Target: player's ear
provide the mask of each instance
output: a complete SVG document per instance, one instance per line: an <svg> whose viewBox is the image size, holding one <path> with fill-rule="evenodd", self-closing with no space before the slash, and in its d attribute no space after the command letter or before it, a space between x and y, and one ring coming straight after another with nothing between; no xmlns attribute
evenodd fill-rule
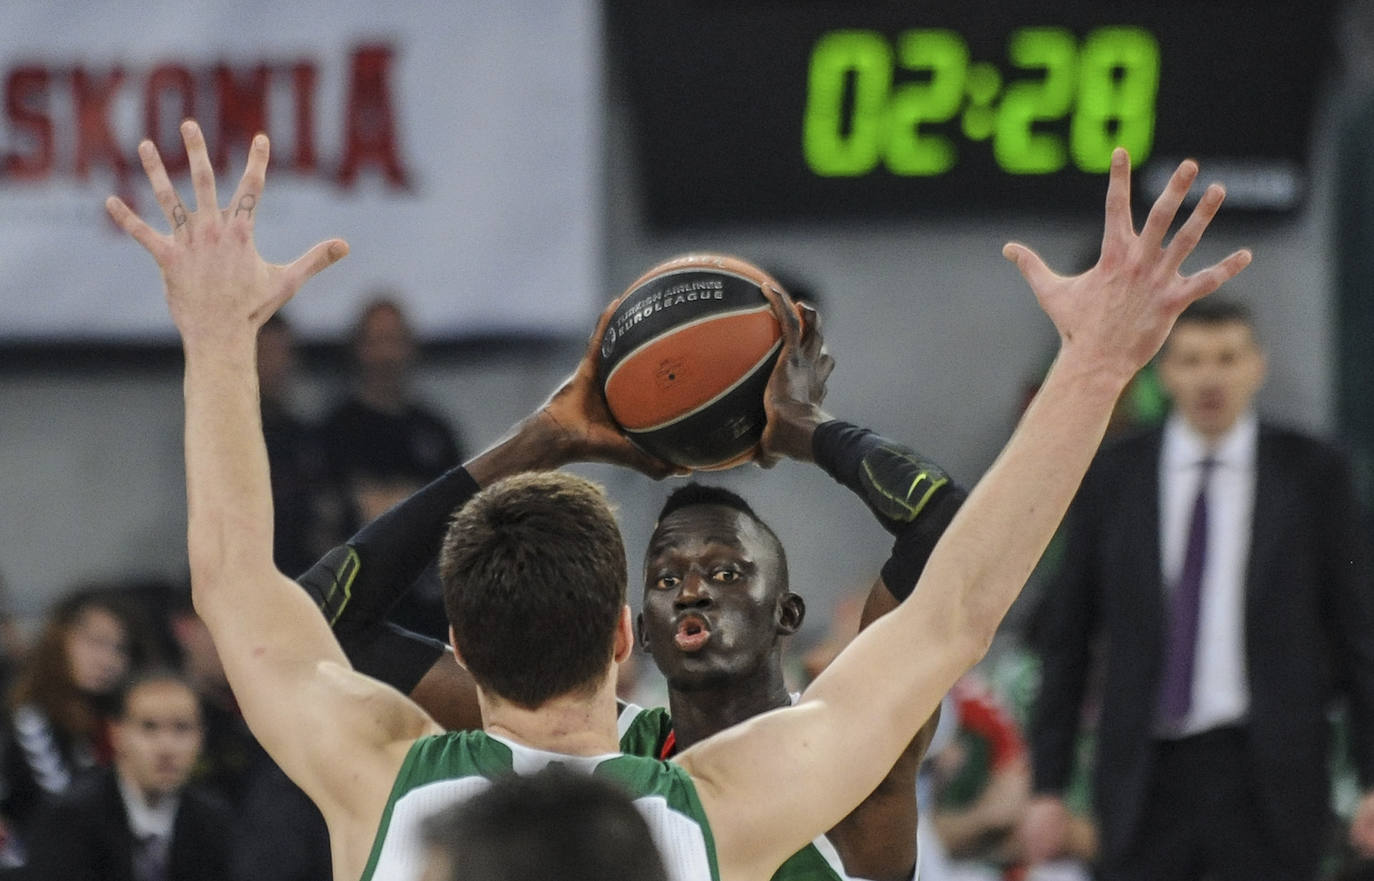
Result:
<svg viewBox="0 0 1374 881"><path fill-rule="evenodd" d="M804 599L799 595L788 591L778 598L778 632L782 635L791 635L796 633L801 627L805 617L806 609Z"/></svg>
<svg viewBox="0 0 1374 881"><path fill-rule="evenodd" d="M644 616L641 611L635 618L635 625L638 647L644 651L649 651L649 641L645 627Z"/></svg>
<svg viewBox="0 0 1374 881"><path fill-rule="evenodd" d="M616 663L622 663L628 658L635 646L635 629L633 624L629 604L622 605L617 625L613 658Z"/></svg>

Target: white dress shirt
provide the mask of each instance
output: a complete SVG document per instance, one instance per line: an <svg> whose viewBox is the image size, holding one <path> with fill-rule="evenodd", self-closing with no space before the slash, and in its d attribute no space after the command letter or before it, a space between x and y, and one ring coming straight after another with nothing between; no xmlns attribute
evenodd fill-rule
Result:
<svg viewBox="0 0 1374 881"><path fill-rule="evenodd" d="M1245 595L1255 496L1258 419L1249 412L1212 447L1176 414L1170 417L1164 429L1160 462L1160 542L1165 589L1164 608L1168 610L1168 592L1175 588L1181 571L1193 509L1202 473L1201 462L1210 456L1214 463L1208 489L1208 532L1201 593L1191 706L1182 728L1168 736L1185 736L1244 721L1249 703L1245 654Z"/></svg>
<svg viewBox="0 0 1374 881"><path fill-rule="evenodd" d="M138 848L150 838L154 840L160 864L166 865L180 796L175 794L165 796L155 805L150 805L140 789L125 779L124 775L116 772L119 790L127 812L130 830L134 839L136 861Z"/></svg>

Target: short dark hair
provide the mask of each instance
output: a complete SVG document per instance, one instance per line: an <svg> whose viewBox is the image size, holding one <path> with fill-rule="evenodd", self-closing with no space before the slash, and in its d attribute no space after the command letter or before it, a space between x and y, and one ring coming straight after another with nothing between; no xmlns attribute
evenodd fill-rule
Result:
<svg viewBox="0 0 1374 881"><path fill-rule="evenodd" d="M773 530L740 495L723 487L698 483L694 481L685 484L672 492L665 501L656 519L656 526L674 512L687 507L700 505L732 508L744 514L756 523L769 538L774 548L778 563L778 573L782 580L781 588L787 590L789 578L786 554L781 541Z"/></svg>
<svg viewBox="0 0 1374 881"><path fill-rule="evenodd" d="M1254 330L1255 325L1252 311L1245 305L1235 300L1213 295L1196 301L1182 312L1177 320L1176 325L1191 323L1210 325L1217 325L1235 322L1244 324Z"/></svg>
<svg viewBox="0 0 1374 881"><path fill-rule="evenodd" d="M556 696L595 688L612 660L616 627L626 597L627 569L623 540L603 490L589 481L569 474L542 472L515 476L495 483L472 498L456 513L441 550L440 569L446 610L464 660L476 682L491 693L529 710Z"/></svg>
<svg viewBox="0 0 1374 881"><path fill-rule="evenodd" d="M427 819L422 831L427 846L446 852L452 863L454 881L543 881L554 877L566 881L666 881L667 876L646 822L635 807L626 791L607 780L553 766L530 776L513 775L497 779L486 791Z"/></svg>

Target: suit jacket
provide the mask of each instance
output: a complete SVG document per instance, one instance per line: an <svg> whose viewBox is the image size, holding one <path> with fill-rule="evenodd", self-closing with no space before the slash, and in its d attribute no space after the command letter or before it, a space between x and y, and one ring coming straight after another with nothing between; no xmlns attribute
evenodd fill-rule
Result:
<svg viewBox="0 0 1374 881"><path fill-rule="evenodd" d="M68 792L48 805L41 813L30 835L26 877L38 881L135 881L133 871L134 840L113 769L101 769L77 780ZM230 837L233 819L228 807L216 797L191 787L183 791L174 824L168 859L168 881L228 881Z"/></svg>
<svg viewBox="0 0 1374 881"><path fill-rule="evenodd" d="M1356 765L1366 788L1374 783L1374 610L1367 543L1348 465L1338 452L1316 440L1262 423L1258 438L1254 516L1245 590L1244 647L1250 699L1246 743L1258 793L1276 834L1293 853L1318 854L1329 819L1328 711L1337 692L1348 697ZM1069 515L1062 567L1047 592L1042 643L1043 681L1031 734L1036 791L1062 791L1067 781L1090 668L1100 662L1101 703L1097 731L1094 795L1104 857L1120 856L1132 845L1152 774L1153 729L1161 676L1166 615L1159 543L1159 466L1161 429L1105 447L1089 470Z"/></svg>

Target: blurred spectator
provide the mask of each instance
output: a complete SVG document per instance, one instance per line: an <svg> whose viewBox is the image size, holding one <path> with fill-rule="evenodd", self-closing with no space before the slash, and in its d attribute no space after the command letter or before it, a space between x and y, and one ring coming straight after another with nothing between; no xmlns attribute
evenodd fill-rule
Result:
<svg viewBox="0 0 1374 881"><path fill-rule="evenodd" d="M646 821L624 791L609 780L573 773L555 764L532 776L511 776L496 780L481 794L429 818L424 828L427 862L420 881L664 881L667 875Z"/></svg>
<svg viewBox="0 0 1374 881"><path fill-rule="evenodd" d="M12 613L12 595L7 581L0 575L0 694L7 693L12 685L13 679L27 652L29 642L23 629Z"/></svg>
<svg viewBox="0 0 1374 881"><path fill-rule="evenodd" d="M1064 850L1068 814L1063 799L1094 659L1102 659L1093 802L1101 835L1101 872L1104 879L1282 878L1303 881L1316 875L1331 825L1327 766L1331 699L1342 692L1350 704L1353 756L1362 788L1349 833L1355 851L1374 854L1374 615L1367 542L1345 458L1322 442L1259 420L1252 407L1267 367L1248 312L1237 303L1209 297L1184 312L1160 354L1159 376L1174 404L1166 426L1106 446L1085 478L1067 522L1064 555L1047 600L1042 638L1043 682L1031 731L1036 791L1023 828L1030 857L1045 858Z"/></svg>
<svg viewBox="0 0 1374 881"><path fill-rule="evenodd" d="M0 865L22 864L25 832L43 798L64 792L80 772L109 763L111 755L106 722L113 711L116 693L133 665L142 664L153 654L145 629L127 602L107 589L92 588L75 592L53 607L31 652L16 676L4 733L1 808L8 831L0 857Z"/></svg>
<svg viewBox="0 0 1374 881"><path fill-rule="evenodd" d="M1095 851L1095 833L1089 820L1080 816L1074 817L1064 859L1051 869L1040 867L1030 874L1017 831L1029 802L1031 778L1029 760L1021 732L1003 698L976 672L963 677L952 690L944 708L955 724L951 737L937 750L932 749L926 763L926 781L930 786L922 805L934 828L944 855L944 874L931 877L930 881L990 881L1033 878L1086 879Z"/></svg>
<svg viewBox="0 0 1374 881"><path fill-rule="evenodd" d="M302 573L328 548L334 531L329 524L342 518L335 499L328 496L323 453L314 430L298 413L293 398L297 364L294 333L286 320L278 312L259 330L257 359L263 429L269 461L274 509L274 559L280 569L293 577Z"/></svg>
<svg viewBox="0 0 1374 881"><path fill-rule="evenodd" d="M32 830L27 878L54 881L226 881L232 813L221 800L186 783L202 747L202 726L198 700L189 685L173 672L155 672L137 676L126 692L111 730L115 766L85 776L40 812Z"/></svg>
<svg viewBox="0 0 1374 881"><path fill-rule="evenodd" d="M463 459L458 434L447 420L417 399L411 383L418 349L399 301L383 296L365 305L350 341L356 373L353 391L327 414L320 431L330 477L353 515L333 541L341 541L362 524L370 521ZM407 628L441 640L447 640L447 627L437 577L423 578L394 608L391 619Z"/></svg>

